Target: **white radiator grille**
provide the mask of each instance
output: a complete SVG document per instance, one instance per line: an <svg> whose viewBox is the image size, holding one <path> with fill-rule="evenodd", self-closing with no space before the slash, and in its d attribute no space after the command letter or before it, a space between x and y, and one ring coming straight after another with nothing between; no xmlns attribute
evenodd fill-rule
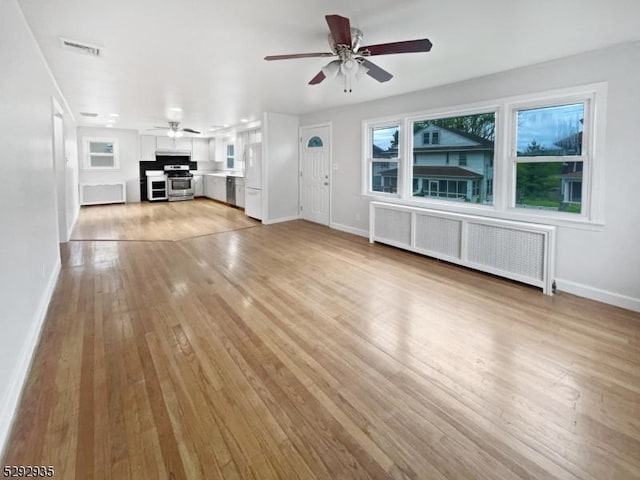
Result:
<svg viewBox="0 0 640 480"><path fill-rule="evenodd" d="M116 183L112 184L80 184L80 201L81 205L90 205L114 203L124 203L126 200L126 191L124 183Z"/></svg>
<svg viewBox="0 0 640 480"><path fill-rule="evenodd" d="M548 294L552 293L554 258L555 227L551 226L437 211L400 205L372 202L370 206L370 240L389 244L484 271L541 287Z"/></svg>
<svg viewBox="0 0 640 480"><path fill-rule="evenodd" d="M390 209L380 208L377 212L379 216L379 220L375 225L375 233L377 238L384 239L386 243L401 246L409 247L411 243L411 216L410 212L406 212Z"/></svg>
<svg viewBox="0 0 640 480"><path fill-rule="evenodd" d="M415 245L417 249L424 250L424 253L438 253L448 257L461 259L461 221L433 216L429 216L416 214L415 226L416 232Z"/></svg>
<svg viewBox="0 0 640 480"><path fill-rule="evenodd" d="M534 232L483 224L469 223L468 228L468 241L467 258L469 262L494 268L507 272L543 281L544 267L544 233Z"/></svg>

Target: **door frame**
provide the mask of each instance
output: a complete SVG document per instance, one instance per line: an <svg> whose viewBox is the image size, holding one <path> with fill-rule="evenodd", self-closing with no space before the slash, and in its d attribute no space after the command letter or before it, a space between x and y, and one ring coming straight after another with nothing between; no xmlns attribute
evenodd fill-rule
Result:
<svg viewBox="0 0 640 480"><path fill-rule="evenodd" d="M65 133L64 110L55 97L52 97L52 162L53 176L55 188L55 202L57 217L59 243L63 243L68 242L69 238L67 215L67 171L65 145ZM59 127L60 145L57 144L56 134ZM62 158L58 158L58 149Z"/></svg>
<svg viewBox="0 0 640 480"><path fill-rule="evenodd" d="M299 218L303 218L302 211L300 210L303 196L303 183L300 179L302 178L303 154L306 144L302 143L305 137L304 131L321 127L328 127L328 140L329 144L328 149L328 160L329 184L328 204L329 217L327 226L331 226L333 222L333 214L332 210L333 206L332 197L333 175L334 166L333 163L333 146L332 121L302 126L299 127L299 155L298 176L299 180L298 203L298 212Z"/></svg>

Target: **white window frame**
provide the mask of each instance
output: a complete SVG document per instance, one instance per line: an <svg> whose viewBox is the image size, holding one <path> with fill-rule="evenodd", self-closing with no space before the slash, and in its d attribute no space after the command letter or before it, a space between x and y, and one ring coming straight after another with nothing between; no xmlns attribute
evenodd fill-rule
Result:
<svg viewBox="0 0 640 480"><path fill-rule="evenodd" d="M111 171L120 169L118 140L116 138L108 137L83 137L85 150L84 154L83 167L84 170L101 171ZM91 156L113 156L114 160L114 165L109 167L96 167L91 164ZM111 154L91 153L90 144L93 143L113 143L113 153Z"/></svg>
<svg viewBox="0 0 640 480"><path fill-rule="evenodd" d="M362 170L362 194L386 199L393 198L400 198L404 187L403 163L402 159L404 158L403 151L403 123L401 119L394 117L395 118L381 119L363 122L363 149L365 160ZM373 158L373 129L393 128L398 127L398 157L385 159L377 158ZM397 193L389 193L373 191L372 179L373 167L373 162L395 163L398 171L397 182Z"/></svg>
<svg viewBox="0 0 640 480"><path fill-rule="evenodd" d="M235 143L231 140L227 140L224 144L225 162L225 169L228 170L234 170L236 167L236 147ZM228 153L229 149L229 145L233 147L233 155L229 155ZM231 167L228 166L229 162L229 159L233 159L233 166Z"/></svg>
<svg viewBox="0 0 640 480"><path fill-rule="evenodd" d="M362 120L362 167L361 194L370 200L391 202L400 204L468 214L476 214L510 220L525 221L593 230L599 230L604 224L603 192L604 180L604 154L606 134L607 82L597 83L489 100L484 102L440 108L376 119ZM587 163L583 163L583 183L582 214L532 209L515 208L515 136L513 112L517 109L577 103L586 99L590 106L584 117L582 156L588 155ZM428 197L413 197L411 168L413 145L412 123L416 121L486 113L495 112L495 132L493 174L493 204L489 205L442 201ZM399 125L398 166L398 195L371 191L371 162L372 128ZM574 162L579 156L567 157L543 157L545 162L558 158ZM538 157L518 157L520 162Z"/></svg>
<svg viewBox="0 0 640 480"><path fill-rule="evenodd" d="M510 119L509 123L507 156L508 168L508 203L507 210L516 214L531 217L594 223L602 222L601 210L598 205L600 184L602 175L598 160L600 156L596 146L604 144L604 120L602 112L597 112L596 108L604 108L606 85L598 84L578 89L566 89L554 92L541 98L541 95L530 95L505 105ZM584 113L581 155L561 156L535 156L517 157L517 114L522 110L559 106L580 103L584 104ZM524 209L516 207L517 164L522 163L550 163L552 162L581 162L583 168L581 214L534 209ZM598 124L596 129L596 113L600 113Z"/></svg>

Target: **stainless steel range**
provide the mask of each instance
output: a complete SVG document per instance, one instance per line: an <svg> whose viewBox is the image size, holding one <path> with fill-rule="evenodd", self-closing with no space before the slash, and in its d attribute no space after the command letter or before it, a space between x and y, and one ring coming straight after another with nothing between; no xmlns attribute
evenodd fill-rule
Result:
<svg viewBox="0 0 640 480"><path fill-rule="evenodd" d="M164 170L167 175L167 190L168 200L171 201L192 200L194 197L194 183L193 174L190 173L188 165L165 165Z"/></svg>

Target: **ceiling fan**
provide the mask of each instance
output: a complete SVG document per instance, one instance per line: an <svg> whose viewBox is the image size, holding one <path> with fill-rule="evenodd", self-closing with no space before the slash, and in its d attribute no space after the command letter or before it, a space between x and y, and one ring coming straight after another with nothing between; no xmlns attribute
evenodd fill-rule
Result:
<svg viewBox="0 0 640 480"><path fill-rule="evenodd" d="M167 134L169 137L178 138L183 136L184 132L192 133L196 134L200 134L201 132L188 128L184 128L180 126L180 122L176 121L168 121L168 127L153 127L153 129L159 129L168 130Z"/></svg>
<svg viewBox="0 0 640 480"><path fill-rule="evenodd" d="M372 56L405 53L429 52L433 44L427 39L422 39L396 42L365 46L361 46L363 35L361 30L351 27L349 19L338 15L325 15L330 32L328 37L331 52L291 54L266 56L265 61L317 57L339 57L323 67L320 72L308 82L312 85L319 84L326 78L344 77L345 83L344 92L351 92L351 82L353 78L359 78L366 74L380 82L387 82L394 76L366 58Z"/></svg>

